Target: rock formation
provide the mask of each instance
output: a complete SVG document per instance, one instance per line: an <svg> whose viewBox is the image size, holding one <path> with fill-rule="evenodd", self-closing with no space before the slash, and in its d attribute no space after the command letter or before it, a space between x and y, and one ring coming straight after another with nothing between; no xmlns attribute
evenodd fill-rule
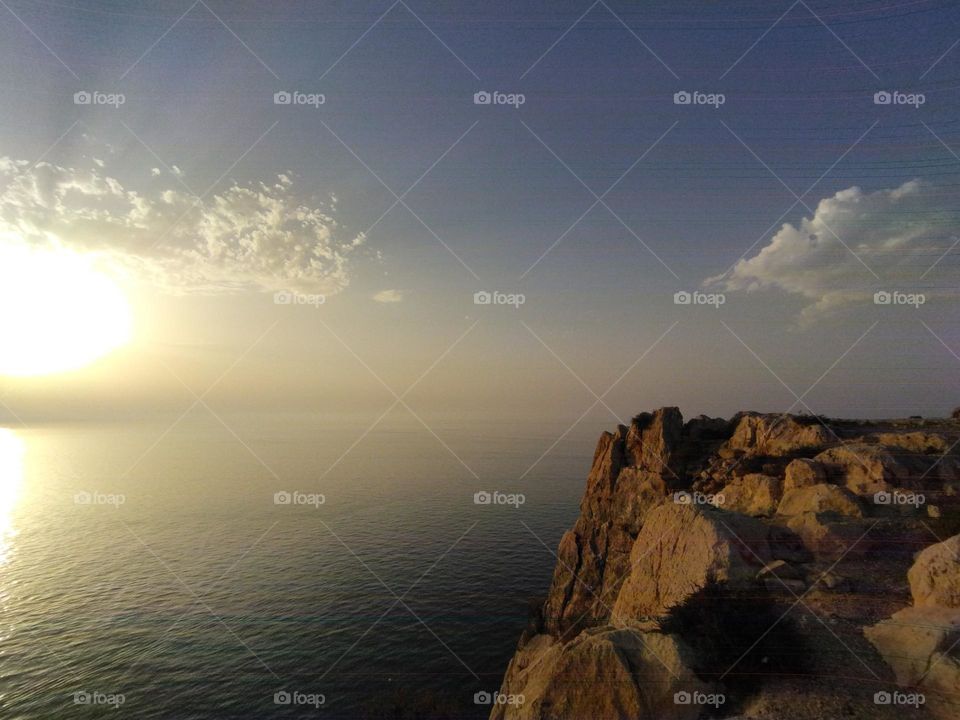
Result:
<svg viewBox="0 0 960 720"><path fill-rule="evenodd" d="M677 407L641 414L599 439L575 526L560 539L557 562L547 596L521 641L503 679L502 694L523 701L494 705L492 720L663 720L724 717L788 720L843 717L901 719L906 712L938 718L960 718L960 499L960 458L952 450L960 434L958 420L867 422L743 412L728 420L697 417L685 423Z"/></svg>

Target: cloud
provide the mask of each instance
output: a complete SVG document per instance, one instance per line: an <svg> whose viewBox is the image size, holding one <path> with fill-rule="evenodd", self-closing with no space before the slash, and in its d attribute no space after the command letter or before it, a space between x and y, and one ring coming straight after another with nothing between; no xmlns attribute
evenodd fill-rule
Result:
<svg viewBox="0 0 960 720"><path fill-rule="evenodd" d="M730 292L778 289L804 298L809 301L801 313L801 321L806 322L847 305L871 301L874 290L922 288L929 294L936 294L940 285L946 288L957 285L957 265L943 262L931 271L930 266L948 250L960 233L960 217L950 197L927 181L913 180L896 187L868 193L855 185L819 202L812 216L803 218L797 226L786 223L756 255L741 260L726 274L709 278L703 283L708 286L719 286Z"/></svg>
<svg viewBox="0 0 960 720"><path fill-rule="evenodd" d="M248 289L269 291L286 289L334 295L349 283L349 263L364 241L363 235L348 237L322 203L306 204L295 196L293 179L280 174L272 184L232 185L199 201L180 186L143 192L124 185L97 164L87 169L61 166L45 162L34 165L7 157L0 158L0 241L50 246L97 254L103 261L173 293L222 293Z"/></svg>
<svg viewBox="0 0 960 720"><path fill-rule="evenodd" d="M400 303L403 299L403 292L393 289L386 289L378 292L372 296L373 300L380 303Z"/></svg>

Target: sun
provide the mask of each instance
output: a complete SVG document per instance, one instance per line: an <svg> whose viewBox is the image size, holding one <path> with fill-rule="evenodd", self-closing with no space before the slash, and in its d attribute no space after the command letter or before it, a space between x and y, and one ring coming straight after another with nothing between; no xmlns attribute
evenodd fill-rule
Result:
<svg viewBox="0 0 960 720"><path fill-rule="evenodd" d="M17 245L0 245L0 375L24 377L45 375L82 368L129 342L132 331L132 315L126 295L111 278L94 266L92 258L64 250L36 250Z"/></svg>

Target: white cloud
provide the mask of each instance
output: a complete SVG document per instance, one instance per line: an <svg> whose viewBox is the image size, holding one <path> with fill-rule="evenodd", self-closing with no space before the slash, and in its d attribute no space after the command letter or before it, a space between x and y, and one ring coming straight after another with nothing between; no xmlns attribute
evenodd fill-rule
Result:
<svg viewBox="0 0 960 720"><path fill-rule="evenodd" d="M785 223L765 247L753 256L739 261L727 274L706 279L705 285L722 287L728 291L774 289L801 296L810 302L803 310L801 320L808 321L845 305L870 301L875 290L921 288L930 295L957 284L957 265L943 261L923 279L923 275L960 235L960 220L955 205L944 191L924 181L913 180L894 188L867 193L855 185L819 202L812 217L804 217L797 226Z"/></svg>
<svg viewBox="0 0 960 720"><path fill-rule="evenodd" d="M281 174L273 184L233 185L206 197L201 204L179 187L143 193L125 186L97 165L85 170L42 162L36 165L0 156L0 241L64 247L79 251L94 252L121 269L148 280L171 292L228 292L243 289L275 290L285 289L334 294L349 284L348 263L364 240L362 236L346 237L335 219L317 204L306 204L295 196L293 179Z"/></svg>
<svg viewBox="0 0 960 720"><path fill-rule="evenodd" d="M381 303L397 303L403 301L403 292L393 289L386 289L378 292L372 296L372 299Z"/></svg>

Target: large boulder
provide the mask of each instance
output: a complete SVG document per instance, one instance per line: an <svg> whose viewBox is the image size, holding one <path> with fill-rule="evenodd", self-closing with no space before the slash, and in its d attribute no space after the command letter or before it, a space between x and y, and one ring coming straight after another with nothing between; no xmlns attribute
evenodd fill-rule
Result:
<svg viewBox="0 0 960 720"><path fill-rule="evenodd" d="M931 715L939 720L954 720L960 716L960 609L939 607L911 607L896 612L892 617L864 630L864 634L894 672L898 686L919 689L926 697L926 705Z"/></svg>
<svg viewBox="0 0 960 720"><path fill-rule="evenodd" d="M846 518L833 513L804 512L788 518L787 527L799 536L806 548L815 556L830 559L846 556L853 558L861 558L869 553L876 544L870 536L870 526L851 518Z"/></svg>
<svg viewBox="0 0 960 720"><path fill-rule="evenodd" d="M889 447L896 447L913 453L942 455L950 450L952 444L944 435L937 433L913 432L909 433L879 433L872 438L877 444Z"/></svg>
<svg viewBox="0 0 960 720"><path fill-rule="evenodd" d="M913 565L908 572L908 578L915 606L938 606L950 608L960 608L960 535L956 535L943 542L931 546L919 553Z"/></svg>
<svg viewBox="0 0 960 720"><path fill-rule="evenodd" d="M649 514L630 554L630 574L621 587L613 609L614 621L626 621L667 615L671 610L711 586L722 585L732 589L754 589L757 585L756 575L772 557L769 545L769 529L759 521L742 515L700 506L668 503L655 508Z"/></svg>
<svg viewBox="0 0 960 720"><path fill-rule="evenodd" d="M699 679L690 668L693 663L692 651L676 636L645 628L605 626L586 630L567 643L545 635L536 636L516 654L508 669L501 692L514 702L495 705L490 720L623 720L695 720L700 714L699 706L674 703L675 693L709 692L711 687Z"/></svg>
<svg viewBox="0 0 960 720"><path fill-rule="evenodd" d="M775 513L782 494L782 483L779 478L757 473L751 473L738 478L723 488L719 493L720 497L719 505L724 509L752 516L770 516Z"/></svg>
<svg viewBox="0 0 960 720"><path fill-rule="evenodd" d="M855 494L863 496L871 496L879 492L889 492L896 487L902 487L910 489L917 487L917 482L930 462L918 462L911 456L901 453L895 453L885 447L863 443L851 443L831 448L817 455L814 459L826 466L838 483L844 485Z"/></svg>
<svg viewBox="0 0 960 720"><path fill-rule="evenodd" d="M779 456L786 455L802 449L822 447L833 440L832 434L816 418L790 415L764 414L748 412L740 414L734 418L735 427L727 446L735 450L742 450L762 455Z"/></svg>
<svg viewBox="0 0 960 720"><path fill-rule="evenodd" d="M822 464L807 458L799 458L793 460L786 466L783 487L784 492L795 489L814 485L826 482L827 478L826 468Z"/></svg>
<svg viewBox="0 0 960 720"><path fill-rule="evenodd" d="M823 483L795 489L786 492L781 500L777 509L777 515L798 515L806 512L819 513L832 512L840 515L852 517L863 517L863 510L857 497L845 489L829 484Z"/></svg>
<svg viewBox="0 0 960 720"><path fill-rule="evenodd" d="M864 629L864 634L895 673L898 685L915 686L929 670L931 656L936 652L946 652L955 643L960 641L960 609L937 607L908 607L894 613L892 617Z"/></svg>

